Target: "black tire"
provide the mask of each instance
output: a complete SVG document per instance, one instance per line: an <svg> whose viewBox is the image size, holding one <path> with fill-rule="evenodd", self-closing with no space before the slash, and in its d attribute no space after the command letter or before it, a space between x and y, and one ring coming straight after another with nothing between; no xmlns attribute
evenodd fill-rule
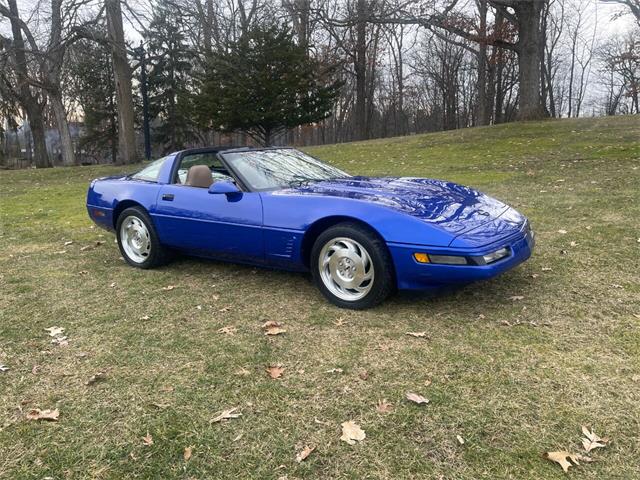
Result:
<svg viewBox="0 0 640 480"><path fill-rule="evenodd" d="M121 212L116 223L116 235L120 251L122 256L128 264L134 267L144 269L151 269L163 265L169 261L171 257L171 252L160 243L155 228L151 219L145 210L141 207L130 207ZM147 229L150 247L143 262L137 261L129 256L123 245L122 232L122 225L125 220L130 217L134 217L144 224Z"/></svg>
<svg viewBox="0 0 640 480"><path fill-rule="evenodd" d="M385 243L377 233L363 225L353 222L343 222L335 225L322 232L315 241L311 253L310 265L313 278L316 284L324 296L332 303L338 307L357 310L372 308L385 300L395 289L395 276L393 263ZM365 296L356 300L346 300L336 295L325 285L319 266L323 248L328 242L338 238L344 238L353 240L362 246L368 254L373 265L374 273L373 279L369 289Z"/></svg>

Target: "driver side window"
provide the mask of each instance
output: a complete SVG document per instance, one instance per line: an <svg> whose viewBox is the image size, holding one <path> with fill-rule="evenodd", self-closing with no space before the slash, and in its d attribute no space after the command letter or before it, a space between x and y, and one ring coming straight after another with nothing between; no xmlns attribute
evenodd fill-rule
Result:
<svg viewBox="0 0 640 480"><path fill-rule="evenodd" d="M215 152L205 152L203 153L199 153L189 154L183 157L179 166L175 183L184 185L190 168L197 165L205 165L210 169L213 183L221 180L232 181L234 180L217 156Z"/></svg>

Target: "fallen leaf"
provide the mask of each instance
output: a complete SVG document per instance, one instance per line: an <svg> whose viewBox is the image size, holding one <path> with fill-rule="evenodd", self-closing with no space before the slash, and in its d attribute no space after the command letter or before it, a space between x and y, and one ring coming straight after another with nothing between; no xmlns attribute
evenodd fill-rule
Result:
<svg viewBox="0 0 640 480"><path fill-rule="evenodd" d="M428 399L418 394L409 392L407 393L406 394L406 399L419 405L426 404L430 403Z"/></svg>
<svg viewBox="0 0 640 480"><path fill-rule="evenodd" d="M222 334L233 335L237 332L237 328L234 326L227 326L220 328L217 332Z"/></svg>
<svg viewBox="0 0 640 480"><path fill-rule="evenodd" d="M236 407L226 410L224 410L217 416L213 419L212 418L211 423L217 423L225 420L237 418L241 416L243 414L239 413L236 413L236 411L240 407Z"/></svg>
<svg viewBox="0 0 640 480"><path fill-rule="evenodd" d="M577 454L573 454L567 451L555 451L545 453L545 457L551 461L558 463L562 468L565 473L568 472L569 467L576 465L579 465L579 461L591 462L591 458L587 457Z"/></svg>
<svg viewBox="0 0 640 480"><path fill-rule="evenodd" d="M280 322L272 320L270 320L263 323L262 326L263 329L268 329L274 327L281 327L282 325Z"/></svg>
<svg viewBox="0 0 640 480"><path fill-rule="evenodd" d="M314 451L316 447L315 446L313 447L305 446L302 451L299 452L296 456L296 461L299 463L303 461Z"/></svg>
<svg viewBox="0 0 640 480"><path fill-rule="evenodd" d="M348 323L341 317L340 317L333 322L333 323L336 327L340 327L345 325Z"/></svg>
<svg viewBox="0 0 640 480"><path fill-rule="evenodd" d="M585 426L582 426L581 429L586 438L582 438L582 443L587 453L596 448L604 448L610 439L606 438L601 438L591 430Z"/></svg>
<svg viewBox="0 0 640 480"><path fill-rule="evenodd" d="M53 338L51 341L52 344L55 344L61 346L68 346L68 338L65 336L60 336Z"/></svg>
<svg viewBox="0 0 640 480"><path fill-rule="evenodd" d="M364 440L366 436L365 432L357 424L352 421L348 421L341 424L342 428L342 435L340 439L350 445L354 445L358 442Z"/></svg>
<svg viewBox="0 0 640 480"><path fill-rule="evenodd" d="M3 373L9 370L9 367L2 364L0 364L0 373Z"/></svg>
<svg viewBox="0 0 640 480"><path fill-rule="evenodd" d="M326 370L325 373L333 374L334 373L343 373L343 369L341 368L331 368L333 369Z"/></svg>
<svg viewBox="0 0 640 480"><path fill-rule="evenodd" d="M427 336L425 331L421 331L423 332L406 332L406 335L418 338L426 338Z"/></svg>
<svg viewBox="0 0 640 480"><path fill-rule="evenodd" d="M171 291L175 289L176 287L173 285L169 285L161 288L162 291Z"/></svg>
<svg viewBox="0 0 640 480"><path fill-rule="evenodd" d="M368 380L369 376L369 372L365 370L364 370L360 372L359 373L358 375L360 379L365 381Z"/></svg>
<svg viewBox="0 0 640 480"><path fill-rule="evenodd" d="M187 447L185 447L183 454L184 461L189 461L192 456L192 448L194 447L189 446Z"/></svg>
<svg viewBox="0 0 640 480"><path fill-rule="evenodd" d="M152 437L148 431L146 435L142 437L143 444L146 446L150 446L154 444L153 438Z"/></svg>
<svg viewBox="0 0 640 480"><path fill-rule="evenodd" d="M282 334L286 332L286 329L280 328L281 327L272 326L274 327L270 327L265 330L265 335L273 336Z"/></svg>
<svg viewBox="0 0 640 480"><path fill-rule="evenodd" d="M393 404L387 401L387 399L381 399L383 400L379 400L377 404L376 409L379 413L388 413L392 411L393 409Z"/></svg>
<svg viewBox="0 0 640 480"><path fill-rule="evenodd" d="M102 371L94 375L89 378L85 383L88 386L92 385L98 382L106 379L106 372Z"/></svg>
<svg viewBox="0 0 640 480"><path fill-rule="evenodd" d="M277 379L281 377L285 369L285 368L278 366L270 366L266 368L266 371L272 379Z"/></svg>
<svg viewBox="0 0 640 480"><path fill-rule="evenodd" d="M55 326L46 328L44 330L49 332L49 336L54 337L56 337L62 335L64 331L64 328L60 327Z"/></svg>
<svg viewBox="0 0 640 480"><path fill-rule="evenodd" d="M59 409L50 410L50 409L45 410L41 410L36 408L31 410L25 415L28 420L41 420L54 421L58 421L59 415Z"/></svg>

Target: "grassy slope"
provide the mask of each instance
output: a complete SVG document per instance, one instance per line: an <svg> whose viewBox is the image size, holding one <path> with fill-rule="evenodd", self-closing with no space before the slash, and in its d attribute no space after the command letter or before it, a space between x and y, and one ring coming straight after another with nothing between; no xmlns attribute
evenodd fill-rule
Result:
<svg viewBox="0 0 640 480"><path fill-rule="evenodd" d="M357 313L338 310L323 300L306 276L183 258L156 271L139 271L124 266L111 235L93 228L84 211L84 194L89 179L118 170L108 167L0 172L0 363L12 367L0 376L0 478L272 478L515 478L563 478L560 468L539 457L547 449L579 449L579 427L583 423L612 438L610 447L593 453L598 462L574 469L580 478L640 478L640 275L638 270L640 201L640 130L638 117L518 124L315 148L311 151L356 174L436 176L472 185L514 205L531 218L538 235L537 253L528 263L498 279L435 298L401 294L375 310ZM356 420L368 435L360 445L349 446L339 440L341 421ZM47 424L24 421L24 412L35 407L61 409L60 422ZM259 325L266 319L284 321L288 333L272 339L263 336ZM71 341L67 348L51 345L44 327L63 326ZM220 410L239 405L243 417L220 424L209 423ZM407 391L422 393L432 401L424 408L402 400ZM278 363L287 367L281 380L268 379L263 368ZM318 446L306 462L297 465L294 454L306 444ZM391 414L377 414L374 404L384 397L395 405ZM108 370L108 380L88 387L84 381L101 370ZM430 340L410 338L404 332L427 330ZM79 249L102 238L107 243L87 252ZM181 455L185 446L193 446L193 458L186 463ZM216 332L228 324L238 328L234 336ZM155 444L144 446L140 437L150 432ZM330 368L343 368L343 374L324 373ZM456 434L467 440L459 446Z"/></svg>

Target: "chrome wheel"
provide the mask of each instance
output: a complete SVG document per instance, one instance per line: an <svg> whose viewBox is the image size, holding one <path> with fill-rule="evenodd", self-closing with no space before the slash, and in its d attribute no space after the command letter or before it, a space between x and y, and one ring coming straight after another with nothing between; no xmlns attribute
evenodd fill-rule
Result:
<svg viewBox="0 0 640 480"><path fill-rule="evenodd" d="M373 286L374 276L374 266L369 254L363 246L355 240L344 237L338 237L327 242L322 248L320 252L318 266L321 279L326 288L333 294L344 301L356 301L366 296Z"/></svg>
<svg viewBox="0 0 640 480"><path fill-rule="evenodd" d="M135 216L128 216L123 221L120 228L120 240L124 251L130 260L136 263L143 263L149 256L151 249L151 241L149 232L143 221Z"/></svg>

